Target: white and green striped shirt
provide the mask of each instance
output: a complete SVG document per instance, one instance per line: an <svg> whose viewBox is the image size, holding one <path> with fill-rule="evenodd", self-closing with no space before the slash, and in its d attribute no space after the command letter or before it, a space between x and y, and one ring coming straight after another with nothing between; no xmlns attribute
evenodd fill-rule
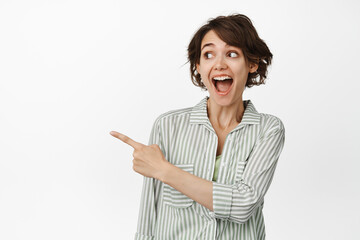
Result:
<svg viewBox="0 0 360 240"><path fill-rule="evenodd" d="M135 239L189 240L196 239L235 239L250 240L265 239L265 228L262 210L264 201L264 196L270 186L279 157L284 145L285 135L284 125L280 119L270 114L258 113L250 100L244 100L245 110L241 121L227 136L223 147L217 181L213 183L213 212L170 186L152 178L144 177L137 231ZM193 107L169 111L160 115L155 121L150 135L149 144L158 144L167 160L174 165L199 177L212 181L217 150L218 138L209 120L207 113L207 101L209 97L207 96Z"/></svg>

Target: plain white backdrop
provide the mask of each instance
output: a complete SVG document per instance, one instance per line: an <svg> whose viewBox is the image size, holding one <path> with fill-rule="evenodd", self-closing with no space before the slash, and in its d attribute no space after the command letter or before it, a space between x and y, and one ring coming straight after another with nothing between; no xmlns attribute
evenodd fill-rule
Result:
<svg viewBox="0 0 360 240"><path fill-rule="evenodd" d="M109 132L113 130L121 132L146 145L154 119L166 111L193 106L208 94L191 84L186 48L195 31L210 18L233 13L242 13L250 17L260 36L268 45L274 56L268 79L265 85L245 90L243 99L251 99L258 111L275 115L283 121L286 131L285 145L271 186L265 198L264 213L268 240L309 239L360 239L358 228L360 224L360 155L359 151L360 117L359 103L360 5L358 1L209 1L82 1L1 1L0 2L0 239L8 240L119 239L133 239L136 228L143 177L132 170L132 148L111 136Z"/></svg>

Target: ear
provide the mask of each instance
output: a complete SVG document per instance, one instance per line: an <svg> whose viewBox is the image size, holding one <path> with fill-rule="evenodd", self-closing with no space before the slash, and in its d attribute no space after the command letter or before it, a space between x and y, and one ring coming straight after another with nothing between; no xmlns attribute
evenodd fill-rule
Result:
<svg viewBox="0 0 360 240"><path fill-rule="evenodd" d="M196 64L196 70L199 74L200 71L200 67L199 64Z"/></svg>
<svg viewBox="0 0 360 240"><path fill-rule="evenodd" d="M258 64L252 63L250 63L250 67L249 65L250 69L249 68L250 73L252 73L256 72L258 68Z"/></svg>

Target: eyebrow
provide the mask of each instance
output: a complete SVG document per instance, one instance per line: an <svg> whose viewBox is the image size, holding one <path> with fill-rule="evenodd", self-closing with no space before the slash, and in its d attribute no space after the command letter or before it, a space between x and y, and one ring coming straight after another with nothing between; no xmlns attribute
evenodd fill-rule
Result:
<svg viewBox="0 0 360 240"><path fill-rule="evenodd" d="M208 43L204 45L201 49L201 52L205 47L210 46L214 46L214 44L212 43ZM231 46L227 44L224 46L229 47Z"/></svg>

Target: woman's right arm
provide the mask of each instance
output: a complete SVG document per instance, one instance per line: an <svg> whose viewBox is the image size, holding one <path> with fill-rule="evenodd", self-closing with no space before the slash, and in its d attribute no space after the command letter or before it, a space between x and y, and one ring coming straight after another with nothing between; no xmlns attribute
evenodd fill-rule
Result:
<svg viewBox="0 0 360 240"><path fill-rule="evenodd" d="M137 231L135 235L135 240L147 240L154 239L155 230L157 219L157 208L161 189L160 187L161 182L155 178L144 177L141 197L139 214L138 219ZM163 145L161 141L159 127L159 118L157 118L154 123L151 131L148 145L157 144L160 148L164 155L165 154Z"/></svg>
<svg viewBox="0 0 360 240"><path fill-rule="evenodd" d="M139 214L138 219L137 231L135 237L136 240L149 240L154 238L154 234L157 217L157 213L156 206L158 201L159 191L159 181L153 178L144 177L143 184L141 199Z"/></svg>

